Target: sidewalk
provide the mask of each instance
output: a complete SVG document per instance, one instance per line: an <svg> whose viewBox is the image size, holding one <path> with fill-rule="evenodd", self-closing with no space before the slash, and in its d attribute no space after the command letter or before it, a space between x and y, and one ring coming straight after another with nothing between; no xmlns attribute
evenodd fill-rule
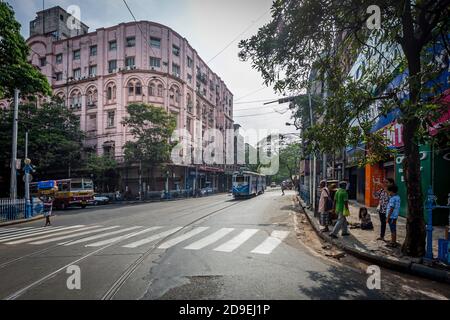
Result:
<svg viewBox="0 0 450 320"><path fill-rule="evenodd" d="M400 247L392 249L385 246L385 242L375 240L379 237L380 229L380 222L376 209L369 208L368 210L371 215L372 221L374 225L374 230L362 230L359 228L353 228L352 225L360 222L358 216L361 205L350 200L350 209L351 215L347 219L349 222L349 231L352 235L342 238L339 234L339 239L333 239L326 233L321 233L319 222L312 211L308 210L304 202L297 195L297 198L313 228L323 240L330 242L346 252L362 259L370 261L378 265L404 272L432 279L438 281L450 283L450 268L440 264L431 266L425 265L420 258L413 258L402 255ZM406 218L399 217L397 228L397 242L403 243L406 232ZM437 257L438 246L437 239L444 238L444 227L434 227L433 234L434 257ZM390 235L389 228L387 228L385 240L390 240Z"/></svg>

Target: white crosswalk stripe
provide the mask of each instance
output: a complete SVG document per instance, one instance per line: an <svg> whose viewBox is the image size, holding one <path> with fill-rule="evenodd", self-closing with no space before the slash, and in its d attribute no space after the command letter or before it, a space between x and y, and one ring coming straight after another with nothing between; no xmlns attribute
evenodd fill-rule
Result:
<svg viewBox="0 0 450 320"><path fill-rule="evenodd" d="M97 247L102 246L116 242L122 241L130 238L162 228L163 227L157 226L156 227L152 227L136 232L106 240L93 243L86 245L86 247Z"/></svg>
<svg viewBox="0 0 450 320"><path fill-rule="evenodd" d="M140 226L127 226L76 225L72 226L44 227L9 228L0 228L0 245L16 245L20 244L33 245L41 245L55 242L59 246L70 246L81 244L87 247L99 247L107 245L119 245L123 248L131 249L154 243L163 238L163 243L157 245L159 249L166 250L186 242L180 249L193 250L209 249L215 252L231 253L239 249L244 251L249 250L252 254L270 255L288 236L290 231L275 230L271 232L270 236L265 235L265 239L255 248L251 245L249 240L266 232L260 229L248 229L222 228L214 230L208 226L194 227L185 233L178 235L173 235L184 227L168 226L154 226L150 227ZM235 230L236 234L225 240L226 235L230 235ZM134 237L131 243L125 241ZM189 239L198 238L188 243ZM207 233L210 229L214 231Z"/></svg>
<svg viewBox="0 0 450 320"><path fill-rule="evenodd" d="M248 240L255 234L260 230L257 229L246 229L243 231L238 235L225 243L214 249L214 251L227 252L231 252L238 248L245 242Z"/></svg>
<svg viewBox="0 0 450 320"><path fill-rule="evenodd" d="M216 242L234 230L234 228L222 228L214 233L202 239L201 239L186 247L185 248L185 249L192 250L199 250L211 244Z"/></svg>
<svg viewBox="0 0 450 320"><path fill-rule="evenodd" d="M158 248L161 249L167 249L176 245L210 228L208 227L198 227L180 236L167 241L161 244Z"/></svg>
<svg viewBox="0 0 450 320"><path fill-rule="evenodd" d="M277 231L277 230L272 232L270 236L257 247L255 249L251 251L251 253L264 254L270 254L277 246L281 244L284 239L288 236L289 232L287 231Z"/></svg>
<svg viewBox="0 0 450 320"><path fill-rule="evenodd" d="M90 227L77 228L79 229L66 230L59 232L58 232L51 234L43 235L36 237L27 238L10 242L6 242L7 245L11 245L29 242L33 242L34 241L52 237L57 236L73 233L90 229L102 227L100 226L88 226Z"/></svg>
<svg viewBox="0 0 450 320"><path fill-rule="evenodd" d="M126 245L122 246L125 248L135 248L141 246L145 244L150 243L162 238L169 236L174 233L182 229L182 227L178 227L169 230L152 236Z"/></svg>
<svg viewBox="0 0 450 320"><path fill-rule="evenodd" d="M113 229L120 227L118 226L111 226L113 227L108 227L97 229L82 232L68 235L39 241L29 243L31 244L36 245L44 244L63 240L82 236L94 233L96 233Z"/></svg>
<svg viewBox="0 0 450 320"><path fill-rule="evenodd" d="M0 229L0 234L9 233L16 231L20 231L21 229L24 230L29 229L32 227L28 227L26 228L4 228Z"/></svg>
<svg viewBox="0 0 450 320"><path fill-rule="evenodd" d="M0 243L5 242L12 240L25 238L36 235L39 235L52 233L63 230L67 230L77 228L84 227L84 225L77 225L73 226L65 227L45 228L45 231L39 231L41 230L35 231L23 232L23 233L16 235L7 236L0 238Z"/></svg>
<svg viewBox="0 0 450 320"><path fill-rule="evenodd" d="M68 246L90 241L98 239L107 237L109 236L118 234L133 230L140 228L142 227L140 226L133 226L135 227L131 227L102 234L97 235L68 242L64 243L61 243L61 245Z"/></svg>

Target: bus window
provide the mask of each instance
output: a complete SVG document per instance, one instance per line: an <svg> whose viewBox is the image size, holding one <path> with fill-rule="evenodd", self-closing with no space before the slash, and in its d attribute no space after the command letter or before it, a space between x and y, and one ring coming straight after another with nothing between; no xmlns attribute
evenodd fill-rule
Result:
<svg viewBox="0 0 450 320"><path fill-rule="evenodd" d="M85 190L92 190L93 188L93 182L90 180L84 180L84 185L83 183L84 189Z"/></svg>
<svg viewBox="0 0 450 320"><path fill-rule="evenodd" d="M66 181L58 181L57 183L58 191L63 191L61 192L69 191L69 183Z"/></svg>
<svg viewBox="0 0 450 320"><path fill-rule="evenodd" d="M79 182L71 182L71 190L74 191L79 190L83 190L83 185L81 181Z"/></svg>

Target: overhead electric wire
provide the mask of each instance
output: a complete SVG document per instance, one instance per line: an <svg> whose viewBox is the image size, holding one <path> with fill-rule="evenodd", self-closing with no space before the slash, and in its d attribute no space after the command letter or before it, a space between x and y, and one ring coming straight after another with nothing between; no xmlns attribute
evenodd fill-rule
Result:
<svg viewBox="0 0 450 320"><path fill-rule="evenodd" d="M250 29L254 24L260 20L271 11L270 10L266 11L254 21L242 32L238 35L231 41L221 50L206 63L208 64L216 58L221 54L238 39Z"/></svg>

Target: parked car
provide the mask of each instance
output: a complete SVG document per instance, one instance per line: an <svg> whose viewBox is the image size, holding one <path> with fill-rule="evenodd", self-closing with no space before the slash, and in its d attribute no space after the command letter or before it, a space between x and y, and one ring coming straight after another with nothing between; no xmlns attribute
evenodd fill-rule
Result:
<svg viewBox="0 0 450 320"><path fill-rule="evenodd" d="M93 204L96 205L104 205L110 203L110 198L106 196L98 194L95 194Z"/></svg>
<svg viewBox="0 0 450 320"><path fill-rule="evenodd" d="M274 182L272 182L270 185L271 188L274 188L278 185Z"/></svg>

